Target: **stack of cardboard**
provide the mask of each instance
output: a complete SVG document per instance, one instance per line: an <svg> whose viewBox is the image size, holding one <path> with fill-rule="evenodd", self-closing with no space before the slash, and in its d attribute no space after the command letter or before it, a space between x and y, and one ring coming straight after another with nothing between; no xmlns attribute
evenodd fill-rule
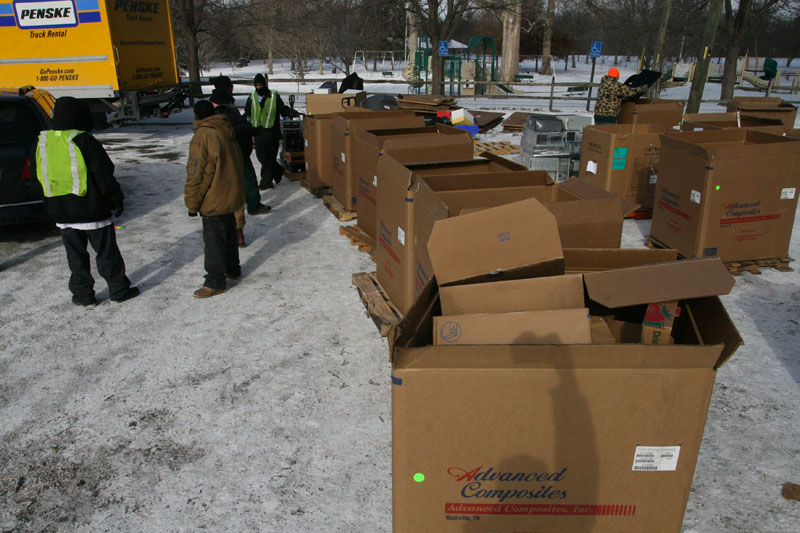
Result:
<svg viewBox="0 0 800 533"><path fill-rule="evenodd" d="M686 258L716 256L726 261L787 258L797 204L797 190L800 185L800 140L744 129L725 129L712 131L663 134L659 177L655 197L651 235L653 240L676 250Z"/></svg>
<svg viewBox="0 0 800 533"><path fill-rule="evenodd" d="M797 113L797 108L793 105L785 101L778 97L736 97L727 102L727 112L739 112L743 114L760 118L772 118L780 120L788 128L793 128Z"/></svg>
<svg viewBox="0 0 800 533"><path fill-rule="evenodd" d="M502 129L503 132L522 132L525 125L528 117L532 113L518 112L514 112L506 119L502 123L503 128Z"/></svg>
<svg viewBox="0 0 800 533"><path fill-rule="evenodd" d="M661 99L638 99L636 100L623 102L620 110L618 124L656 124L672 128L678 128L682 119L685 102L681 101Z"/></svg>
<svg viewBox="0 0 800 533"><path fill-rule="evenodd" d="M562 250L554 215L533 199L437 221L429 245L435 275L402 321L391 331L393 456L393 520L395 531L463 531L466 524L481 531L680 531L717 369L732 355L742 341L716 295L728 293L734 282L720 259L674 262L674 250ZM643 332L648 304L677 301L681 312L656 335Z"/></svg>
<svg viewBox="0 0 800 533"><path fill-rule="evenodd" d="M331 122L331 141L332 159L329 161L333 194L346 211L356 211L359 180L354 170L355 134L357 129L391 128L412 128L424 126L424 118L409 110L375 111L366 110L357 113L346 112L338 113L333 116Z"/></svg>
<svg viewBox="0 0 800 533"><path fill-rule="evenodd" d="M579 172L580 177L599 187L638 204L644 209L652 209L655 190L659 172L659 164L661 145L660 134L673 131L665 126L654 124L622 124L614 125L587 126L583 131L583 139Z"/></svg>
<svg viewBox="0 0 800 533"><path fill-rule="evenodd" d="M445 125L430 126L432 127L369 130L355 129L355 152L352 157L354 177L358 180L357 221L359 227L374 240L377 235L377 192L379 184L377 172L378 159L384 155L389 155L400 162L419 162L469 159L473 154L473 141L467 132Z"/></svg>
<svg viewBox="0 0 800 533"><path fill-rule="evenodd" d="M434 115L439 111L444 111L458 109L455 98L447 96L408 95L398 95L397 100L397 104L400 109L408 109Z"/></svg>

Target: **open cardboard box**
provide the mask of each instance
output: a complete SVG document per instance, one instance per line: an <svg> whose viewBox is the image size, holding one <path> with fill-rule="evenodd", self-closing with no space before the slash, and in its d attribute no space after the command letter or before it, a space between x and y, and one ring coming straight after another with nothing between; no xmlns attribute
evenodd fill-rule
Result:
<svg viewBox="0 0 800 533"><path fill-rule="evenodd" d="M662 154L650 237L688 257L720 256L724 261L787 258L797 204L797 189L800 185L800 143L797 139L744 129L726 129L713 131L673 133L662 135Z"/></svg>
<svg viewBox="0 0 800 533"><path fill-rule="evenodd" d="M359 128L355 130L354 154L352 160L354 176L358 182L357 225L368 235L374 239L377 235L377 195L378 179L377 170L378 158L388 154L401 163L465 160L472 159L474 151L474 142L468 133L460 129L439 124L434 126L415 128L400 128L367 130Z"/></svg>
<svg viewBox="0 0 800 533"><path fill-rule="evenodd" d="M307 116L332 114L345 111L352 111L359 106L366 98L366 92L358 92L353 94L349 93L319 94L306 94L306 114Z"/></svg>
<svg viewBox="0 0 800 533"><path fill-rule="evenodd" d="M685 101L661 99L650 99L638 98L640 99L626 101L622 102L618 119L618 124L657 124L671 128L678 127L682 118Z"/></svg>
<svg viewBox="0 0 800 533"><path fill-rule="evenodd" d="M331 160L333 181L332 186L333 195L346 210L355 211L357 203L358 179L354 169L353 158L355 150L355 130L360 129L393 128L402 128L425 127L424 118L410 110L384 110L353 113L345 112L336 114L333 118L331 124L331 139L333 156Z"/></svg>
<svg viewBox="0 0 800 533"><path fill-rule="evenodd" d="M692 113L684 114L681 126L681 131L700 131L733 128L744 128L753 129L759 131L781 135L785 132L787 128L780 119L772 118L761 118L739 112L728 112L726 113Z"/></svg>
<svg viewBox="0 0 800 533"><path fill-rule="evenodd" d="M797 111L796 106L785 101L779 97L735 97L727 102L727 111L732 112L740 112L751 116L763 118L773 118L781 120L786 128L793 128L795 122Z"/></svg>
<svg viewBox="0 0 800 533"><path fill-rule="evenodd" d="M477 531L642 532L680 531L717 370L743 342L717 296L699 296L729 287L730 274L706 261L641 266L607 274L596 269L614 266L614 255L626 266L675 253L668 250L582 250L563 254L572 258L574 270L594 270L589 306L605 310L605 331L592 329L594 344L556 345L512 344L484 345L434 345L434 318L442 315L437 282L431 280L401 322L391 330L393 459L393 522L395 531L458 532L471 528ZM686 311L674 321L672 345L647 345L623 337L641 314L640 295L647 293L646 299L679 300ZM609 305L629 305L615 309L591 300L595 297Z"/></svg>

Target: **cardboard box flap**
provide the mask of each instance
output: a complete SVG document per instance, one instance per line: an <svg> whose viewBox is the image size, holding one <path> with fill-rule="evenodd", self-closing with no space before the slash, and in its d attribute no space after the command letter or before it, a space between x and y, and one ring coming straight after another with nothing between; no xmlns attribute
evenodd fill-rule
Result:
<svg viewBox="0 0 800 533"><path fill-rule="evenodd" d="M722 345L723 349L715 364L715 368L721 367L736 351L744 343L740 335L719 298L714 297L696 299L687 304L687 311L692 317L697 326L697 331L702 335L701 342L706 345Z"/></svg>
<svg viewBox="0 0 800 533"><path fill-rule="evenodd" d="M582 178L574 178L558 184L558 187L575 195L581 199L609 198L616 199L620 202L621 213L623 217L637 210L641 206L630 200L621 198L617 195L596 186Z"/></svg>
<svg viewBox="0 0 800 533"><path fill-rule="evenodd" d="M560 262L563 269L563 254L555 217L542 203L532 197L525 200L437 221L434 226L427 245L434 274L442 285L462 281L470 281L534 265Z"/></svg>
<svg viewBox="0 0 800 533"><path fill-rule="evenodd" d="M638 249L603 248L563 248L566 272L590 272L633 267L677 260L677 250L671 249L652 249L648 248Z"/></svg>
<svg viewBox="0 0 800 533"><path fill-rule="evenodd" d="M706 259L688 260L584 274L584 282L590 299L611 309L655 302L662 302L716 296L729 293L735 282L727 268L719 258L704 258Z"/></svg>

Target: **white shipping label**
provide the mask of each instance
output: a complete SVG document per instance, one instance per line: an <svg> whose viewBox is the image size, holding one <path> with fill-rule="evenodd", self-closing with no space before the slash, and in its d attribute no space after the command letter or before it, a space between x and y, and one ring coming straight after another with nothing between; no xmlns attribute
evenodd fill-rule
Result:
<svg viewBox="0 0 800 533"><path fill-rule="evenodd" d="M653 447L649 446L637 446L635 452L632 471L676 471L680 450L680 446Z"/></svg>
<svg viewBox="0 0 800 533"><path fill-rule="evenodd" d="M597 163L594 161L589 160L591 161L587 161L586 170L588 172L593 174L597 174Z"/></svg>
<svg viewBox="0 0 800 533"><path fill-rule="evenodd" d="M341 160L342 162L346 162L346 157L344 152L342 152L341 155Z"/></svg>
<svg viewBox="0 0 800 533"><path fill-rule="evenodd" d="M657 182L657 174L651 174L649 178L649 184L656 184Z"/></svg>
<svg viewBox="0 0 800 533"><path fill-rule="evenodd" d="M785 199L793 200L795 197L796 188L783 188L781 192L780 199L784 200Z"/></svg>
<svg viewBox="0 0 800 533"><path fill-rule="evenodd" d="M401 245L405 246L405 233L403 229L399 227L398 226L397 233L398 240L401 244Z"/></svg>
<svg viewBox="0 0 800 533"><path fill-rule="evenodd" d="M695 190L691 190L690 195L690 200L695 203L700 204L701 200L701 194L700 192Z"/></svg>
<svg viewBox="0 0 800 533"><path fill-rule="evenodd" d="M304 139L304 146L307 147L308 147L308 139Z"/></svg>
<svg viewBox="0 0 800 533"><path fill-rule="evenodd" d="M373 187L377 188L378 184L378 179L376 174L373 178Z"/></svg>

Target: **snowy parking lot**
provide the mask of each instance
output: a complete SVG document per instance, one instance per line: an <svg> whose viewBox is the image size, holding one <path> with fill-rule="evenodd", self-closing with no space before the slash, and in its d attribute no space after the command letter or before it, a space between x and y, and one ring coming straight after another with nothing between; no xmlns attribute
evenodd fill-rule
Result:
<svg viewBox="0 0 800 533"><path fill-rule="evenodd" d="M189 111L171 117L96 133L112 158L127 201L116 233L131 281L143 291L139 298L120 304L110 302L103 280L97 280L99 306L90 310L71 305L65 256L59 237L49 232L14 234L2 229L0 254L0 531L166 531L387 532L391 530L391 383L387 344L367 315L350 275L374 270L375 264L339 233L340 222L298 183L284 181L261 196L274 209L268 215L248 217L241 259L243 275L225 294L205 301L191 295L203 282L203 247L200 220L188 217L182 200L186 160L192 129ZM683 532L788 532L800 530L800 502L783 499L780 487L787 482L800 483L800 275L767 269L760 275L739 275L732 293L721 298L746 343L718 373L684 522ZM509 112L548 105L509 99L485 101L464 98L463 107ZM625 220L623 247L643 247L649 233L650 220ZM481 139L519 141L519 134L501 133L499 127ZM800 259L800 235L796 221L790 256ZM686 98L679 90L666 98Z"/></svg>

